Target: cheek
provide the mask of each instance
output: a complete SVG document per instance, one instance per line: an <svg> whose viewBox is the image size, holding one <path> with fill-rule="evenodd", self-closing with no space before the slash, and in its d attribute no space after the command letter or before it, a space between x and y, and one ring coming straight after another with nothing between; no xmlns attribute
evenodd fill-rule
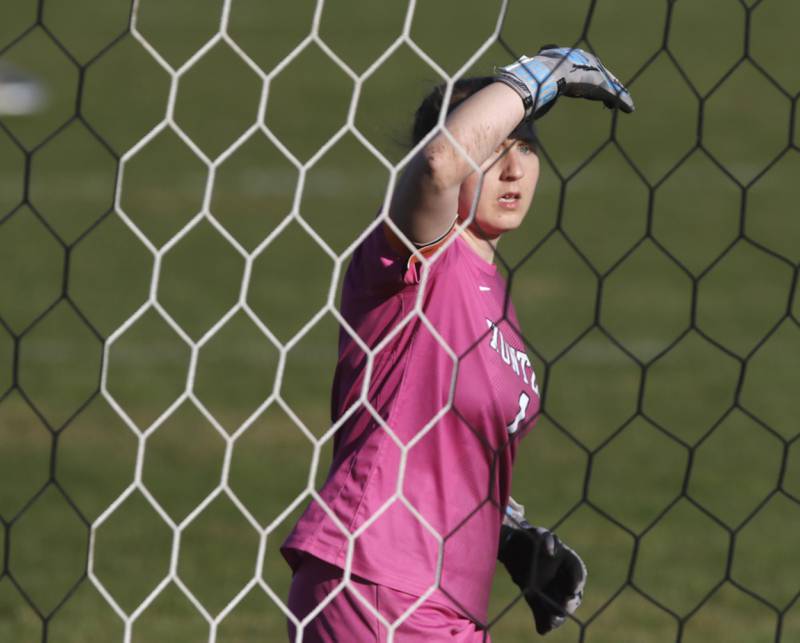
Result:
<svg viewBox="0 0 800 643"><path fill-rule="evenodd" d="M540 174L540 161L538 156L534 154L530 159L530 163L527 170L528 175L533 179L534 189Z"/></svg>
<svg viewBox="0 0 800 643"><path fill-rule="evenodd" d="M530 188L530 196L532 198L536 190L540 174L540 166L538 157L534 157L530 165L526 171L526 178L528 179Z"/></svg>

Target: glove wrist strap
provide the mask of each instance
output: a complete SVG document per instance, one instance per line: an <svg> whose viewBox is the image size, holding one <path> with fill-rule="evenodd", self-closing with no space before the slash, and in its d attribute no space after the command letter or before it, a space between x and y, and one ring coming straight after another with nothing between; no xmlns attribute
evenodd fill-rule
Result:
<svg viewBox="0 0 800 643"><path fill-rule="evenodd" d="M513 74L507 73L502 69L494 79L508 86L514 90L519 96L522 101L525 112L524 119L529 118L533 110L533 98L527 85Z"/></svg>

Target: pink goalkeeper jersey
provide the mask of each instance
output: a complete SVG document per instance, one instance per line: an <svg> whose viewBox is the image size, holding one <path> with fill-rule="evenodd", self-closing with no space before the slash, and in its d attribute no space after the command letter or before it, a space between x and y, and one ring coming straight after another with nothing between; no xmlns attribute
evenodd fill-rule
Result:
<svg viewBox="0 0 800 643"><path fill-rule="evenodd" d="M422 311L440 339L415 314L376 356L368 375L366 355L344 330L340 335L339 358L332 393L333 421L345 418L335 436L332 466L320 495L350 535L374 517L397 491L403 451L371 413L378 413L403 445L409 445L401 487L406 503L398 498L354 540L352 573L383 585L420 596L435 584L438 561L442 557L440 582L431 600L440 601L479 622L486 620L502 515L510 493L512 468L518 440L531 426L540 406L536 378L519 335L517 318L509 300L505 316L506 283L495 267L481 259L462 238L453 238L432 264L422 299ZM420 286L421 264L405 259L392 248L385 227L379 224L355 252L344 283L341 313L371 349L405 321L414 307ZM281 548L293 569L303 551L344 569L349 539L317 502L313 500ZM371 412L361 399L367 377L366 397L372 408ZM419 520L405 503L416 509L426 524ZM441 346L446 342L458 362ZM431 530L441 535L441 544Z"/></svg>

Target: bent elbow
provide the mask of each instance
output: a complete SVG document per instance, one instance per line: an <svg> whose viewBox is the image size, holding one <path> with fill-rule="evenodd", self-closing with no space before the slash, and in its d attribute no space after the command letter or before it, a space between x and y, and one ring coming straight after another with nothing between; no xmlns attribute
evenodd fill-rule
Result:
<svg viewBox="0 0 800 643"><path fill-rule="evenodd" d="M460 184L463 179L463 172L459 172L459 165L455 151L447 141L435 140L423 149L421 156L422 174L430 190L437 193L443 193Z"/></svg>

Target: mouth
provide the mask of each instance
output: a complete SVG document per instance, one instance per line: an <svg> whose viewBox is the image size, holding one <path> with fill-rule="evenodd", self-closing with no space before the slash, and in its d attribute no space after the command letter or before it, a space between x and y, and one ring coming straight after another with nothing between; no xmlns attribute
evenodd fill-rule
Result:
<svg viewBox="0 0 800 643"><path fill-rule="evenodd" d="M499 196L497 200L500 205L507 208L509 207L513 208L518 204L521 198L521 194L518 192L505 192Z"/></svg>

